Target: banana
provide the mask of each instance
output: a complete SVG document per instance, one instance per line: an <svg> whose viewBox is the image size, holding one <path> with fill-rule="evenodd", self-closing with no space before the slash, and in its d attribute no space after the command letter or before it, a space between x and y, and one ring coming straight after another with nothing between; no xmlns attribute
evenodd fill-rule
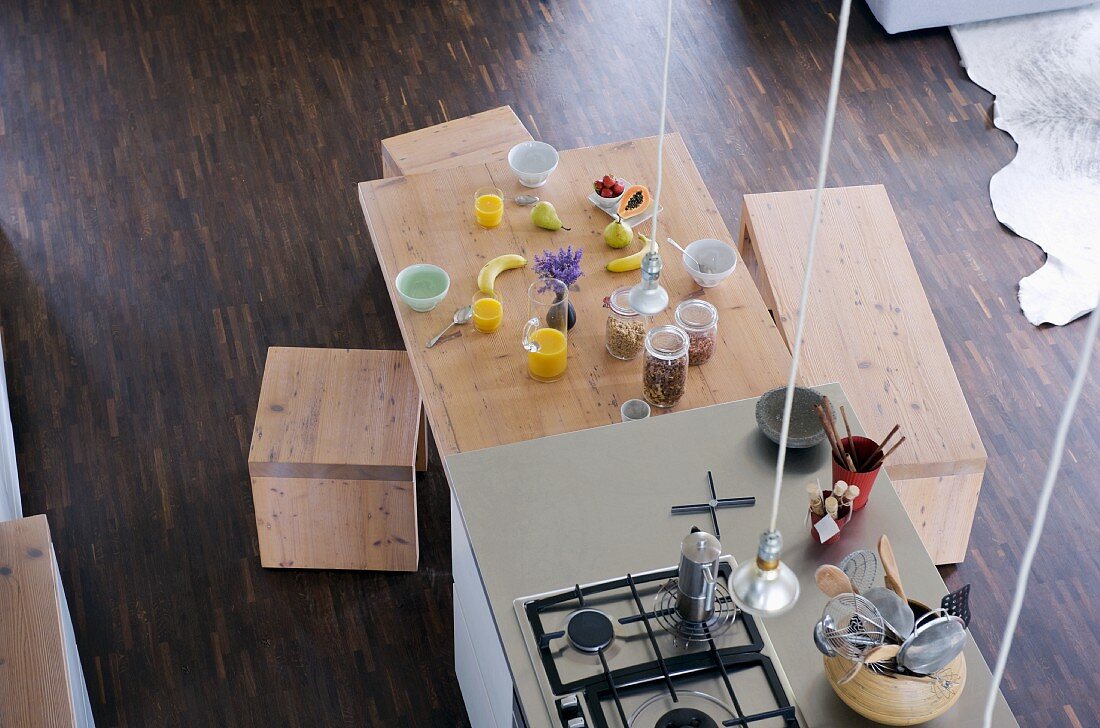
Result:
<svg viewBox="0 0 1100 728"><path fill-rule="evenodd" d="M477 281L480 291L486 294L493 294L495 281L498 275L506 270L524 267L527 263L527 259L517 254L504 254L496 257L485 263L478 274Z"/></svg>
<svg viewBox="0 0 1100 728"><path fill-rule="evenodd" d="M644 256L653 244L645 235L638 234L643 243L642 249L633 254L613 260L605 266L609 272L626 272L636 270L640 268Z"/></svg>

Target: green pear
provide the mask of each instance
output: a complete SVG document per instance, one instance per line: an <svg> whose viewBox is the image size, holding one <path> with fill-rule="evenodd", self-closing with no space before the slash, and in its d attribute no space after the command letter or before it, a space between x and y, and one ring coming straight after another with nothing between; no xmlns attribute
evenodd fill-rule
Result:
<svg viewBox="0 0 1100 728"><path fill-rule="evenodd" d="M626 247L634 240L634 233L632 227L622 221L620 217L616 217L615 220L607 225L603 233L603 238L607 245L614 249L621 249Z"/></svg>
<svg viewBox="0 0 1100 728"><path fill-rule="evenodd" d="M569 230L571 228L564 227L562 221L558 215L552 203L545 201L539 201L533 208L531 214L532 222L537 226L544 229L552 231L556 231L560 229Z"/></svg>

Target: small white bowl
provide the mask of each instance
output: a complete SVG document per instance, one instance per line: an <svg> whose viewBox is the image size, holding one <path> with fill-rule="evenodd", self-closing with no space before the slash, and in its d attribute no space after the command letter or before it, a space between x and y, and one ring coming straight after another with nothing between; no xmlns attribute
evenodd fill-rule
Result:
<svg viewBox="0 0 1100 728"><path fill-rule="evenodd" d="M448 274L440 267L429 264L413 264L401 270L395 280L395 287L399 296L409 307L418 312L425 312L433 310L449 291L450 280Z"/></svg>
<svg viewBox="0 0 1100 728"><path fill-rule="evenodd" d="M550 145L540 141L524 141L512 147L508 154L508 164L522 185L532 188L540 187L544 185L558 165L559 155L556 149Z"/></svg>
<svg viewBox="0 0 1100 728"><path fill-rule="evenodd" d="M651 412L651 408L649 404L643 400L639 399L630 399L623 403L621 407L621 417L623 422L644 420L650 416Z"/></svg>
<svg viewBox="0 0 1100 728"><path fill-rule="evenodd" d="M736 267L738 259L736 251L729 245L719 240L713 239L703 239L692 242L685 248L688 253L712 272L704 273L698 270L695 264L686 256L682 256L683 265L695 282L702 287L707 288L714 287L718 285L732 274Z"/></svg>

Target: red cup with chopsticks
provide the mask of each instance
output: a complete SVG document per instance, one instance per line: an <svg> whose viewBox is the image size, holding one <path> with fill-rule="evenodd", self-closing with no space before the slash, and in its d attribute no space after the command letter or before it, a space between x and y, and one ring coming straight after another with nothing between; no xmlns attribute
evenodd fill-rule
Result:
<svg viewBox="0 0 1100 728"><path fill-rule="evenodd" d="M821 421L832 452L832 475L834 482L841 481L859 487L859 496L853 500L853 510L860 510L867 504L871 489L886 458L907 439L903 436L894 444L889 444L894 435L899 431L900 426L896 424L883 440L881 445L866 437L853 436L844 405L839 408L847 437L841 437L828 397L824 396L822 404L814 407Z"/></svg>
<svg viewBox="0 0 1100 728"><path fill-rule="evenodd" d="M832 462L832 475L833 481L842 480L849 485L855 485L859 487L859 495L853 502L853 510L858 511L865 506L882 465L882 458L874 455L879 451L879 444L868 438L859 435L841 439L842 450L848 453L854 453L853 464L857 463L856 470L852 470L846 465L841 465L834 455ZM871 465L874 469L861 469Z"/></svg>

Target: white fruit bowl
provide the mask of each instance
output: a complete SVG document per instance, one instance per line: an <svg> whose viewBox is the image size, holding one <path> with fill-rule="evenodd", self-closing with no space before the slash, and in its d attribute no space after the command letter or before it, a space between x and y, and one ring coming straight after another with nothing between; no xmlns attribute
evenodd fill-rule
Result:
<svg viewBox="0 0 1100 728"><path fill-rule="evenodd" d="M540 187L544 185L558 165L559 155L556 149L549 144L539 141L526 141L513 146L508 154L508 162L511 169L522 185L532 188Z"/></svg>
<svg viewBox="0 0 1100 728"><path fill-rule="evenodd" d="M708 288L717 286L730 276L736 267L738 258L736 251L729 245L719 240L713 239L702 239L690 243L685 249L693 258L708 268L709 273L702 273L686 255L682 256L682 263L694 281L701 287Z"/></svg>

